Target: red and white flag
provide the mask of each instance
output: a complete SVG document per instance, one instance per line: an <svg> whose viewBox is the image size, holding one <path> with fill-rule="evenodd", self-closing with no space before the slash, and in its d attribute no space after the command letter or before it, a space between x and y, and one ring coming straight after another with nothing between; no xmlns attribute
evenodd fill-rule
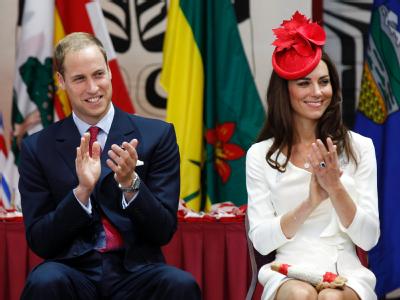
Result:
<svg viewBox="0 0 400 300"><path fill-rule="evenodd" d="M113 103L118 107L127 112L133 113L134 109L118 65L115 52L106 26L105 19L98 1L81 0L25 0L23 9L21 26L18 31L16 55L15 76L13 86L12 134L5 135L1 121L0 148L0 168L1 172L0 201L1 205L7 209L21 209L20 198L18 187L19 174L17 167L21 142L24 137L38 131L54 122L67 116L71 113L71 108L68 98L61 89L56 90L55 79L53 68L53 55L54 45L67 34L76 31L88 32L96 35L102 42L106 49L112 74L113 96ZM12 139L9 143L7 139L10 135ZM7 151L6 144L11 146Z"/></svg>
<svg viewBox="0 0 400 300"><path fill-rule="evenodd" d="M99 1L81 0L56 0L55 13L55 44L67 34L74 32L86 32L94 34L103 44L106 50L112 75L113 95L112 101L116 106L125 111L131 113L135 113L134 108L119 68L114 47L113 47ZM63 99L56 99L55 107L65 107L65 95ZM62 119L62 113L58 116Z"/></svg>
<svg viewBox="0 0 400 300"><path fill-rule="evenodd" d="M7 146L6 137L9 136L5 133L2 115L0 114L0 176L0 216L2 216L7 212L11 212L17 209L20 203L19 194L15 187L13 183L18 181L18 174L17 169L14 162L14 156L12 152L8 151Z"/></svg>

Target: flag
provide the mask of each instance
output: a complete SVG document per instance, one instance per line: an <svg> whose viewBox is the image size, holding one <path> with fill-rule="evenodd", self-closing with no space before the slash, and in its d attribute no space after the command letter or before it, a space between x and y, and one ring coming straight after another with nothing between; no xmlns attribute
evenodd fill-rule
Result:
<svg viewBox="0 0 400 300"><path fill-rule="evenodd" d="M204 208L209 209L212 203L231 201L238 206L247 202L247 196L245 184L245 152L255 140L264 119L265 114L248 64L239 33L235 14L231 1L227 0L214 1L210 0L175 0L170 3L166 36L164 42L161 82L168 94L167 109L167 120L175 124L181 156L181 198L188 202L189 207L197 209Z"/></svg>
<svg viewBox="0 0 400 300"><path fill-rule="evenodd" d="M9 185L8 180L5 175L5 168L8 157L8 152L5 137L4 131L3 120L1 113L0 115L0 164L2 167L0 170L0 210L2 206L3 207L10 207L11 205L11 193Z"/></svg>
<svg viewBox="0 0 400 300"><path fill-rule="evenodd" d="M377 279L376 293L381 297L400 286L400 220L398 216L400 209L400 192L398 179L400 175L400 140L399 136L400 126L399 106L400 102L400 47L399 43L400 33L400 3L396 0L375 0L372 10L368 42L365 57L360 95L355 124L355 131L372 138L375 145L378 169L378 187L381 236L376 247L369 252L369 264Z"/></svg>
<svg viewBox="0 0 400 300"><path fill-rule="evenodd" d="M106 49L113 78L113 103L120 108L128 112L134 113L133 106L121 75L114 50L106 27L104 18L98 1L71 0L65 1L43 0L39 2L32 0L25 0L22 13L22 22L17 44L16 63L16 69L13 87L12 122L13 131L12 150L5 161L0 163L1 170L7 169L10 175L2 177L3 182L7 183L14 206L20 209L20 196L17 188L19 177L17 168L19 157L19 149L22 139L26 136L38 131L54 122L67 116L71 113L71 107L67 95L60 89L56 91L52 57L55 44L68 33L75 31L84 31L95 34L103 43Z"/></svg>
<svg viewBox="0 0 400 300"><path fill-rule="evenodd" d="M8 151L6 139L7 135L4 128L3 118L1 114L0 115L0 176L0 215L3 207L8 211L12 211L20 209L20 197L15 185L10 185L18 181L18 173L14 161L14 157L13 153Z"/></svg>
<svg viewBox="0 0 400 300"><path fill-rule="evenodd" d="M105 19L100 6L99 1L81 0L55 0L56 5L54 14L55 20L55 44L67 34L74 32L87 32L95 35L102 43L106 50L112 75L113 97L112 101L116 106L125 111L130 113L134 113L134 108L127 89L124 82L117 60L116 53L113 47L106 25ZM56 107L62 117L62 108L66 108L66 96L60 91L57 96L56 102Z"/></svg>
<svg viewBox="0 0 400 300"><path fill-rule="evenodd" d="M196 43L194 34L180 7L179 0L172 0L170 3L167 20L167 30L164 38L163 55L163 63L161 77L161 84L168 93L166 121L174 123L181 157L181 184L180 197L186 202L189 207L198 211L201 206L201 167L203 152L203 105L204 71L202 59L200 51ZM197 8L199 15L203 14L200 4Z"/></svg>
<svg viewBox="0 0 400 300"><path fill-rule="evenodd" d="M52 123L53 121L53 93L54 89L52 73L53 27L54 0L42 0L39 5L36 1L30 0L26 0L24 6L22 14L22 22L18 42L17 40L16 63L16 71L13 85L12 118L13 137L11 150L6 161L4 168L8 168L9 175L5 177L10 191L11 197L14 201L14 206L20 209L20 196L17 188L19 177L17 167L19 156L19 148L22 140L25 136L33 133Z"/></svg>

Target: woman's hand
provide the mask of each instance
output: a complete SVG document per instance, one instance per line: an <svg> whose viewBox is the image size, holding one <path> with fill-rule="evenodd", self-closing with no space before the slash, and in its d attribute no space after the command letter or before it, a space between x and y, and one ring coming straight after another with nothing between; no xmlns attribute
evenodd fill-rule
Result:
<svg viewBox="0 0 400 300"><path fill-rule="evenodd" d="M312 172L321 188L329 194L334 190L338 188L341 184L340 179L342 172L340 169L339 161L336 149L336 145L333 144L332 140L328 136L327 140L328 150L324 145L321 140L318 139L315 143L312 144L312 151L309 155L308 158L312 167Z"/></svg>
<svg viewBox="0 0 400 300"><path fill-rule="evenodd" d="M352 223L357 209L353 201L340 180L340 176L344 173L340 170L340 166L336 148L331 139L327 138L328 150L324 145L321 140L317 140L317 142L312 144L313 151L309 156L310 163L312 167L312 172L321 188L326 191L337 214L338 215L342 225L346 228Z"/></svg>
<svg viewBox="0 0 400 300"><path fill-rule="evenodd" d="M310 185L309 200L312 206L312 207L316 207L322 202L327 199L329 195L328 194L325 189L323 189L319 183L315 174L312 174Z"/></svg>

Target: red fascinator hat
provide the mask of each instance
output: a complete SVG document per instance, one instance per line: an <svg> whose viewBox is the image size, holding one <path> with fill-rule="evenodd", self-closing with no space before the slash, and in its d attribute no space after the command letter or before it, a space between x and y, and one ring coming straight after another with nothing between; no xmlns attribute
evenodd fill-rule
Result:
<svg viewBox="0 0 400 300"><path fill-rule="evenodd" d="M296 11L290 20L284 20L280 28L272 29L277 38L272 44L276 46L272 56L272 64L275 71L279 76L288 80L298 79L303 77L310 73L318 64L322 55L322 47L325 43L326 35L322 27L316 23L312 23L302 14Z"/></svg>

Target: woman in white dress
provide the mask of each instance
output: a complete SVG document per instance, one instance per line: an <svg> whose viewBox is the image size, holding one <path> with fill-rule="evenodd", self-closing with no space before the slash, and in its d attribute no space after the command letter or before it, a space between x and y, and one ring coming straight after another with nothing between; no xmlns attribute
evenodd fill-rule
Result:
<svg viewBox="0 0 400 300"><path fill-rule="evenodd" d="M325 41L325 33L319 25L311 22L297 11L289 21L284 21L279 29L274 30L277 37L272 61L274 70L271 76L267 93L267 119L258 141L248 150L246 162L246 180L248 195L249 236L258 252L264 255L276 250L275 261L322 273L331 272L348 278L344 289L327 288L318 292L314 286L304 281L289 278L271 269L269 264L263 266L259 273L259 280L264 287L262 299L377 299L374 290L376 279L373 273L361 264L356 253L356 246L368 251L377 243L380 234L377 198L377 177L375 151L371 140L347 129L343 124L341 113L341 92L338 74L332 62L321 48Z"/></svg>

